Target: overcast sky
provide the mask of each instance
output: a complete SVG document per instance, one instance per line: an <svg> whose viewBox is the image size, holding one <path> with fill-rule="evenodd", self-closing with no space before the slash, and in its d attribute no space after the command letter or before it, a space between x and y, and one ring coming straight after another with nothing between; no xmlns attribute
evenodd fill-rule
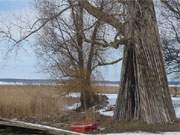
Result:
<svg viewBox="0 0 180 135"><path fill-rule="evenodd" d="M41 78L41 79L45 78L45 79L50 77L47 74L40 72L40 68L38 65L38 60L31 46L31 42L23 43L23 49L18 49L17 53L15 50L12 54L8 55L8 57L5 55L7 51L7 43L3 42L0 42L0 78L18 78L33 79L37 79ZM0 21L2 22L6 21L16 23L17 20L18 19L14 16L23 15L27 12L28 13L32 13L33 1L34 0L0 0Z"/></svg>
<svg viewBox="0 0 180 135"><path fill-rule="evenodd" d="M29 41L28 43L23 43L23 49L18 50L17 54L16 52L12 53L8 58L5 54L7 46L7 43L3 42L0 42L0 78L16 78L35 79L46 79L51 77L47 74L42 72L42 71L39 65L38 66L39 61L34 52L34 51L31 46L36 42L32 40L33 36ZM0 22L4 22L4 21L16 23L17 19L15 16L21 15L29 18L33 18L33 11L34 13L33 4L33 0L0 0ZM103 76L104 80L107 80L118 81L120 77L120 64L116 64L116 65L105 67L107 68L100 68L104 75ZM24 15L24 14L28 14L29 15Z"/></svg>
<svg viewBox="0 0 180 135"><path fill-rule="evenodd" d="M5 54L7 50L7 43L3 42L0 42L0 78L16 78L35 79L47 79L51 77L46 73L43 73L40 66L38 65L39 61L39 60L36 56L34 51L32 47L35 43L35 41L33 37L29 38L29 42L23 43L23 47L22 49L18 49L18 53L11 53L11 55L7 57ZM33 1L35 0L0 0L0 23L3 22L8 24L9 23L16 23L18 20L18 16L22 16L28 20L29 22L34 20L34 19L36 15L35 10L33 6ZM104 80L118 81L120 78L120 68L121 68L120 64L116 64L112 66L102 67L98 70L101 70L103 75ZM13 30L15 37L17 34L16 30L14 28ZM113 55L117 55L119 54L114 54L115 51L111 51ZM158 5L159 2L155 0L155 4ZM155 10L158 11L160 10ZM1 28L1 23L0 26Z"/></svg>

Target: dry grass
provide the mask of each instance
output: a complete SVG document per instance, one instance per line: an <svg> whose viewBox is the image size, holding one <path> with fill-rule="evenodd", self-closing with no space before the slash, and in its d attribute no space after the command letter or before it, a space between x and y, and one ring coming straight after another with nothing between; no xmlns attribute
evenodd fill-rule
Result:
<svg viewBox="0 0 180 135"><path fill-rule="evenodd" d="M180 95L180 87L170 87L170 91L172 95Z"/></svg>
<svg viewBox="0 0 180 135"><path fill-rule="evenodd" d="M138 131L145 132L150 132L155 133L166 132L179 132L180 130L180 125L179 127L180 122L178 121L173 123L165 124L149 124L139 121L115 121L111 119L101 117L101 125L107 128L102 132L107 133L114 133L131 132L140 132ZM168 134L171 135L170 133Z"/></svg>
<svg viewBox="0 0 180 135"><path fill-rule="evenodd" d="M109 93L110 94L114 93L118 93L119 89L119 86L94 86L94 89L99 93ZM177 95L180 95L180 87L170 87L169 90L170 88L170 92L173 96L176 92Z"/></svg>
<svg viewBox="0 0 180 135"><path fill-rule="evenodd" d="M97 93L110 93L108 94L118 93L119 89L119 87L117 86L104 86L96 85L98 86L93 86L93 87Z"/></svg>
<svg viewBox="0 0 180 135"><path fill-rule="evenodd" d="M57 115L60 115L63 111L63 107L64 103L63 99L59 93L59 90L54 87L38 86L0 86L0 117L13 118L34 118L38 117L38 118L42 119L50 117Z"/></svg>
<svg viewBox="0 0 180 135"><path fill-rule="evenodd" d="M78 101L75 101L75 99L72 100L66 99L62 97L62 93L64 92L64 88L60 87L58 88L54 86L0 86L0 117L9 118L13 118L22 119L27 118L27 119L31 118L36 119L50 119L57 118L61 116L65 113L64 110L64 104L71 104ZM94 86L94 88L97 92L102 93L117 93L119 88L120 87L114 86ZM180 88L170 88L171 94L174 94L174 89L177 89L179 95L180 93Z"/></svg>

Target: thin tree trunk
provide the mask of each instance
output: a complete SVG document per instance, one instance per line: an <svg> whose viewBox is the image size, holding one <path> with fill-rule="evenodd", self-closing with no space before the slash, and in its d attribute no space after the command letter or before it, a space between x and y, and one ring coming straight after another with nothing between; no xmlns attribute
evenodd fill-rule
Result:
<svg viewBox="0 0 180 135"><path fill-rule="evenodd" d="M99 20L96 24L91 36L91 39L92 41L89 53L88 58L87 64L86 71L84 71L84 75L85 79L83 81L83 88L81 92L81 96L80 99L81 103L81 107L83 110L87 110L86 109L95 105L99 104L99 98L93 90L91 86L91 78L92 72L93 68L92 70L93 59L96 47L95 49L95 46L94 41L95 41L97 36L98 30L100 26L100 23Z"/></svg>
<svg viewBox="0 0 180 135"><path fill-rule="evenodd" d="M115 113L114 115L114 119L119 120L139 120L143 121L147 123L167 123L172 122L176 120L175 112L172 103L168 87L167 79L165 71L163 58L162 55L162 50L160 42L159 32L157 26L157 24L153 2L153 0L136 0L132 1L128 1L128 23L126 29L126 36L131 38L130 39L124 49L124 57L121 76L121 89L118 96Z"/></svg>

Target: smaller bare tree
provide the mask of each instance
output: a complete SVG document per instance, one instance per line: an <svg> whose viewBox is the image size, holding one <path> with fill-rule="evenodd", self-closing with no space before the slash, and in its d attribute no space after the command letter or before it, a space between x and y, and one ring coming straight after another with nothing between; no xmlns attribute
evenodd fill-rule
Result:
<svg viewBox="0 0 180 135"><path fill-rule="evenodd" d="M94 90L92 89L92 85L91 81L94 76L95 78L94 72L97 67L107 65L114 64L122 60L120 58L113 61L107 62L107 57L105 61L105 51L110 45L106 38L107 34L105 28L109 26L103 24L99 19L96 19L88 15L84 10L79 2L71 0L67 0L66 3L70 8L64 15L59 16L55 18L51 21L45 26L40 34L39 38L40 44L38 51L44 59L46 58L49 66L50 72L55 74L56 76L64 78L68 78L68 83L66 83L70 89L79 89L81 93L80 102L81 100L81 108L86 109L90 107L99 103L100 101ZM61 10L60 5L57 5L49 0L39 2L38 6L41 18L50 18L56 14ZM106 4L102 1L100 1L95 3L99 6L100 10L104 10Z"/></svg>

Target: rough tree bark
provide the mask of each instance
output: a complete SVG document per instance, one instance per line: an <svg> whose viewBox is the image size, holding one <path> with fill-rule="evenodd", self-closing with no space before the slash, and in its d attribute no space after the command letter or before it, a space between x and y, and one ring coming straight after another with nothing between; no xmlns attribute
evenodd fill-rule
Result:
<svg viewBox="0 0 180 135"><path fill-rule="evenodd" d="M165 71L163 58L162 55L162 51L157 23L154 9L153 0L136 0L132 1L128 1L128 21L125 32L125 36L130 37L127 44L124 49L124 56L121 74L121 89L120 89L116 105L116 111L115 109L114 119L119 120L139 120L143 121L147 123L169 123L175 121L176 119L175 113L171 99L168 87L167 79Z"/></svg>
<svg viewBox="0 0 180 135"><path fill-rule="evenodd" d="M99 102L99 98L97 94L93 91L91 85L91 81L89 77L82 80L82 87L80 99L81 105L80 109L85 110L89 109L88 108L98 104Z"/></svg>
<svg viewBox="0 0 180 135"><path fill-rule="evenodd" d="M85 110L86 110L91 107L99 103L98 95L92 90L91 84L92 66L94 50L94 43L91 44L91 47L90 52L88 57L88 61L86 64L83 51L83 44L84 36L83 38L84 28L83 12L83 8L80 3L78 11L77 16L74 20L77 18L77 22L75 22L77 31L77 42L80 49L78 54L79 62L80 68L79 66L80 72L80 88L81 94L80 99L81 105L80 109ZM93 32L92 38L93 42L97 35L97 31L99 27L99 22L98 25L96 25Z"/></svg>

